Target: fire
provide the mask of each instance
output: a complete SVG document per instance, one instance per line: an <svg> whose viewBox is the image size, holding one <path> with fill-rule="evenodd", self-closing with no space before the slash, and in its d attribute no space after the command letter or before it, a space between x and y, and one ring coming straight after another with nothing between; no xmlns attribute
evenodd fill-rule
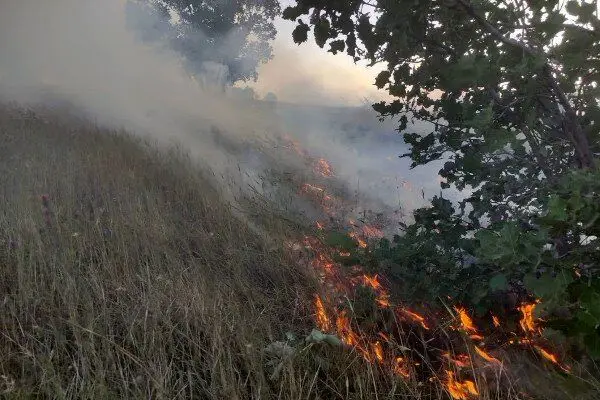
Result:
<svg viewBox="0 0 600 400"><path fill-rule="evenodd" d="M473 321L464 308L460 307L455 307L455 309L459 315L459 317L461 324L462 328L467 332L473 334L477 334L477 328L475 326L473 322ZM476 338L478 339L482 338L481 336L477 335Z"/></svg>
<svg viewBox="0 0 600 400"><path fill-rule="evenodd" d="M535 319L533 315L535 308L540 301L533 302L535 303L524 304L519 307L519 311L522 313L522 318L520 321L520 325L524 332L534 334L540 333L540 329L536 326Z"/></svg>
<svg viewBox="0 0 600 400"><path fill-rule="evenodd" d="M336 320L337 331L340 336L342 341L346 344L350 346L358 346L359 342L357 334L353 331L351 327L349 318L347 316L345 311L341 311Z"/></svg>
<svg viewBox="0 0 600 400"><path fill-rule="evenodd" d="M492 321L495 328L496 326L496 328L500 327L500 322L498 318L494 315L492 315Z"/></svg>
<svg viewBox="0 0 600 400"><path fill-rule="evenodd" d="M383 238L384 234L380 229L366 225L362 227L362 232L364 236L371 238Z"/></svg>
<svg viewBox="0 0 600 400"><path fill-rule="evenodd" d="M453 371L446 371L447 377L446 387L449 393L453 399L462 400L467 400L479 394L474 382L469 380L466 380L462 382L456 380Z"/></svg>
<svg viewBox="0 0 600 400"><path fill-rule="evenodd" d="M324 189L320 187L308 183L304 183L306 184L303 184L302 189L304 192L313 192L323 193L324 191Z"/></svg>
<svg viewBox="0 0 600 400"><path fill-rule="evenodd" d="M397 375L399 375L405 378L409 378L410 377L410 373L405 363L405 361L403 357L399 356L395 358L393 365L393 372Z"/></svg>
<svg viewBox="0 0 600 400"><path fill-rule="evenodd" d="M388 308L392 305L391 304L389 300L389 296L387 293L383 293L376 298L376 301L381 307Z"/></svg>
<svg viewBox="0 0 600 400"><path fill-rule="evenodd" d="M378 290L382 289L381 283L380 283L378 279L378 275L377 274L373 276L366 275L362 275L362 278L367 286L369 286L376 290Z"/></svg>
<svg viewBox="0 0 600 400"><path fill-rule="evenodd" d="M416 313L404 308L401 308L400 311L402 313L414 321L420 324L424 329L429 330L429 328L425 321L424 317Z"/></svg>
<svg viewBox="0 0 600 400"><path fill-rule="evenodd" d="M317 324L320 329L324 331L329 331L331 328L331 322L325 310L325 307L320 296L316 295L315 300L316 314Z"/></svg>
<svg viewBox="0 0 600 400"><path fill-rule="evenodd" d="M382 285L379 281L379 278L377 274L372 276L364 274L360 276L360 280L364 285L372 288L376 292L377 296L375 300L381 307L387 308L391 306L389 293L385 291Z"/></svg>
<svg viewBox="0 0 600 400"><path fill-rule="evenodd" d="M329 177L333 176L332 168L330 164L323 158L320 158L316 163L315 168L315 172L325 177Z"/></svg>
<svg viewBox="0 0 600 400"><path fill-rule="evenodd" d="M384 359L383 349L381 343L378 341L371 345L372 350L375 355L376 359L380 362L382 362Z"/></svg>
<svg viewBox="0 0 600 400"><path fill-rule="evenodd" d="M355 232L352 232L348 235L352 238L355 239L358 243L359 247L364 248L368 247L367 246L367 245L366 241L365 241L359 237L358 236Z"/></svg>
<svg viewBox="0 0 600 400"><path fill-rule="evenodd" d="M375 303L380 310L391 307L399 320L420 325L424 330L430 330L430 322L423 316L409 309L392 304L384 277L377 274L367 274L360 264L344 269L336 256L349 257L354 254L344 249L330 247L321 242L317 236L304 237L304 246L314 254L310 264L316 271L325 291L323 297L314 295L315 323L320 330L334 334L346 345L354 349L366 362L378 365L400 377L411 378L411 368L419 364L411 362L411 350L399 345L389 331L378 332L382 324L361 324L361 318L354 320L351 311L346 311L342 305L347 300L352 301L356 286L363 285L372 289L375 295ZM363 249L368 247L367 240L384 237L383 226L368 226L361 218L360 225L356 220L337 218L344 215L346 203L343 198L328 194L329 188L304 182L299 192L318 205L330 218L329 222L315 221L318 230L339 227L349 228L349 236ZM472 366L473 358L480 357L487 362L502 365L502 361L488 353L480 342L476 345L470 344L477 355L452 353L433 350L438 362L446 358L448 370L440 370L441 379L452 399L470 400L479 394L474 380L458 380L455 371L478 373ZM457 306L454 325L473 340L484 339L465 307ZM530 304L523 304L518 308L522 315L520 326L527 334L537 334L541 332L533 316L538 301ZM567 371L560 363L558 357L537 345L537 338L532 335L516 336L507 343L531 345L547 360ZM314 172L324 177L333 176L331 165L323 158L317 160L309 159L306 165L314 164ZM430 332L418 332L427 340L439 333L438 329ZM496 328L501 328L501 320L492 314L491 321ZM290 141L298 154L309 157L295 142ZM436 373L429 376L429 382L441 380ZM410 183L405 182L403 186L411 191ZM389 313L381 313L386 318ZM292 245L294 249L301 245Z"/></svg>
<svg viewBox="0 0 600 400"><path fill-rule="evenodd" d="M535 349L546 359L550 361L559 367L564 371L566 372L570 372L570 369L567 367L562 365L559 361L557 356L549 352L541 347L537 345L534 345Z"/></svg>
<svg viewBox="0 0 600 400"><path fill-rule="evenodd" d="M484 359L489 362L501 364L501 361L494 357L490 355L482 349L476 346L474 347L475 351L478 355Z"/></svg>
<svg viewBox="0 0 600 400"><path fill-rule="evenodd" d="M442 354L442 355L457 366L457 367L462 368L470 367L471 365L471 358L466 354L459 354L452 357L449 352L446 352Z"/></svg>
<svg viewBox="0 0 600 400"><path fill-rule="evenodd" d="M558 359L556 355L550 353L539 346L535 345L537 346L534 346L540 353L543 357L552 362L556 364L559 364Z"/></svg>

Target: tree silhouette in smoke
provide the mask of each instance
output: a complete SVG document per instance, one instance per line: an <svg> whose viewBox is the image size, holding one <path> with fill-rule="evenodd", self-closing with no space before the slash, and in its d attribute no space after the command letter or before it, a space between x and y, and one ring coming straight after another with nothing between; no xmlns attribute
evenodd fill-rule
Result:
<svg viewBox="0 0 600 400"><path fill-rule="evenodd" d="M277 35L273 20L281 12L278 0L128 0L128 14L145 41L166 40L172 48L183 56L186 67L192 75L210 74L216 80L223 84L232 84L239 81L247 81L257 78L257 68L260 63L270 60L273 51L270 42Z"/></svg>

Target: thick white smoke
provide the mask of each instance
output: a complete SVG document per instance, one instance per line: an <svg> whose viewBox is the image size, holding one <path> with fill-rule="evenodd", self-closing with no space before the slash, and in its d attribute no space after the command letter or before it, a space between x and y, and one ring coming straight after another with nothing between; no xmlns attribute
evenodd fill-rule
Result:
<svg viewBox="0 0 600 400"><path fill-rule="evenodd" d="M312 111L297 121L280 113L266 112L264 107L257 107L249 102L231 99L218 89L210 90L209 75L201 85L187 74L178 55L154 40L142 41L138 31L129 29L126 13L126 0L2 0L0 7L0 100L15 100L23 102L36 102L48 91L57 97L67 100L96 120L99 124L127 130L161 140L174 139L182 143L193 154L212 167L217 176L222 175L239 161L214 141L211 129L215 126L229 140L239 144L249 138L276 136L283 125L305 136L305 143L328 150L325 155L332 158L334 166L353 187L367 191L371 197L380 197L386 204L398 204L410 198L409 208L421 205L418 187L410 192L396 186L402 182L393 180L407 171L394 171L407 166L386 162L373 146L367 146L366 152L349 154L350 149L344 141L335 141L341 129L327 122L317 126L306 119L315 119L319 112ZM356 181L362 165L376 174L379 169L389 180L376 186L369 174L365 175L362 182ZM394 157L406 149L384 146L387 157ZM434 183L436 172L429 170L427 184ZM324 113L323 121L332 118ZM149 17L139 14L141 19Z"/></svg>
<svg viewBox="0 0 600 400"><path fill-rule="evenodd" d="M178 56L163 46L142 43L134 31L128 29L125 14L125 0L56 0L50 1L28 0L3 0L0 9L0 96L6 100L37 101L41 90L50 91L83 109L100 123L162 138L176 138L183 141L191 151L205 158L219 158L218 154L203 137L212 125L230 134L249 135L254 131L265 131L265 117L237 102L232 102L218 90L203 89L187 75Z"/></svg>

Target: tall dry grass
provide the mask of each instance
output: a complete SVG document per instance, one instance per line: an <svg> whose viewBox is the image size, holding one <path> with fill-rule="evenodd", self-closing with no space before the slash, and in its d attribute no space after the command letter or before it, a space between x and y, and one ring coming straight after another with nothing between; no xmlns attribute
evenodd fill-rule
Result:
<svg viewBox="0 0 600 400"><path fill-rule="evenodd" d="M176 148L158 148L124 132L109 131L68 115L28 111L20 107L0 105L0 396L12 399L37 398L79 399L94 398L310 399L448 399L440 381L429 385L396 377L387 369L366 363L356 352L301 340L312 328L312 295L317 289L312 276L284 250L283 239L294 225L268 212L268 201L245 201L246 212L267 234L261 235L227 205L208 172ZM557 375L544 370L518 383L505 372L480 384L481 399L564 398L564 391L550 393ZM544 394L525 398L522 388L534 393L537 386L544 387ZM291 340L289 332L297 333L299 340Z"/></svg>
<svg viewBox="0 0 600 400"><path fill-rule="evenodd" d="M178 149L159 150L127 134L108 131L78 122L70 125L69 118L43 115L4 105L0 111L0 375L4 375L6 390L12 397L85 398L266 398L272 389L263 372L262 347L301 323L309 313L300 307L311 282L282 251L248 229L233 214L209 178Z"/></svg>

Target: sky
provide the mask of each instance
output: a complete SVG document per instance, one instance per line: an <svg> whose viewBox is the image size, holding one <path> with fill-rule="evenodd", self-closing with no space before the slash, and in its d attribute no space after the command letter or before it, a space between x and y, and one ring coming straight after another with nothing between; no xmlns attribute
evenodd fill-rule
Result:
<svg viewBox="0 0 600 400"><path fill-rule="evenodd" d="M278 18L275 23L278 31L277 36L273 43L273 59L260 67L258 71L259 76L258 81L250 84L261 97L270 92L274 92L280 101L305 104L320 104L353 106L364 104L366 98L368 104L388 98L385 91L377 89L374 85L375 78L382 66L369 68L364 64L355 64L350 56L345 53L334 54L327 52L327 45L323 49L318 47L311 35L307 42L300 45L295 44L292 39L292 32L295 27L295 22Z"/></svg>

